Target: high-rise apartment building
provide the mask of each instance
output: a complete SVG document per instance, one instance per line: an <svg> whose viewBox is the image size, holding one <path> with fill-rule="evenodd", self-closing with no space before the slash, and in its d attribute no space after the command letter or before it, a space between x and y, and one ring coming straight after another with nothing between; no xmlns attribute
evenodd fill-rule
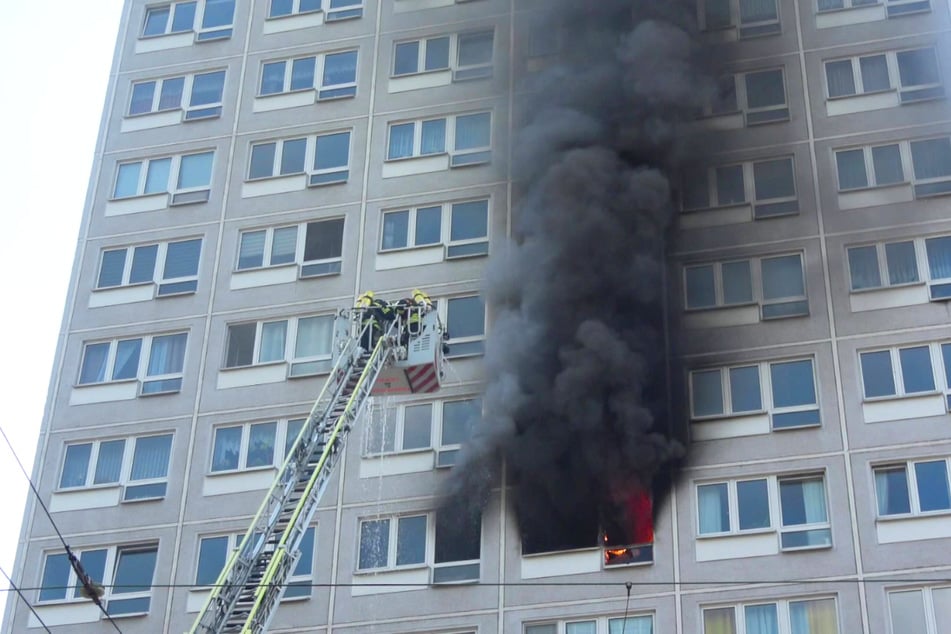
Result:
<svg viewBox="0 0 951 634"><path fill-rule="evenodd" d="M668 501L658 510L652 544L527 553L503 487L487 503L478 535L447 534L433 495L466 439L480 406L480 361L492 312L479 296L487 256L510 232L513 95L569 40L528 27L545 0L185 0L166 4L126 0L34 477L41 497L86 570L106 587L103 602L124 633L186 632L273 479L329 368L333 314L366 288L395 299L420 286L432 296L451 334L447 381L435 398L383 398L352 441L302 543L302 554L270 629L276 632L432 634L947 634L951 629L951 334L948 329L951 294L951 108L951 3L941 0L698 0L701 37L728 70L718 98L694 126L713 155L683 177L668 304L684 369L670 377L676 416L690 427L691 458ZM27 506L14 579L25 588L39 620L11 592L3 631L80 633L112 629L96 606L79 594L61 542L33 500Z"/></svg>

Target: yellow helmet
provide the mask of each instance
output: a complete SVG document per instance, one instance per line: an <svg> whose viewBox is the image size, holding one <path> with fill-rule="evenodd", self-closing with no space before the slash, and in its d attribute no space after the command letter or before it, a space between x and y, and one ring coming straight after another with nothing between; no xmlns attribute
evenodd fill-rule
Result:
<svg viewBox="0 0 951 634"><path fill-rule="evenodd" d="M367 298L371 298L371 300L374 296L374 292L372 291L365 291L361 296L361 298L365 297Z"/></svg>
<svg viewBox="0 0 951 634"><path fill-rule="evenodd" d="M428 296L420 290L418 289L413 289L412 294L412 296L415 300L417 297L421 297L425 298Z"/></svg>

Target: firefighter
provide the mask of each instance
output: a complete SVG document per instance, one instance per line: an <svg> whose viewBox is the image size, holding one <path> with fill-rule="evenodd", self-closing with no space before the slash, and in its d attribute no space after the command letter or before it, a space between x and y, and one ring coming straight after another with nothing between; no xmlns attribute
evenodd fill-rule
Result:
<svg viewBox="0 0 951 634"><path fill-rule="evenodd" d="M392 309L386 301L376 298L373 291L366 291L357 299L357 308L362 309L361 324L362 339L361 344L365 350L370 351L392 319Z"/></svg>

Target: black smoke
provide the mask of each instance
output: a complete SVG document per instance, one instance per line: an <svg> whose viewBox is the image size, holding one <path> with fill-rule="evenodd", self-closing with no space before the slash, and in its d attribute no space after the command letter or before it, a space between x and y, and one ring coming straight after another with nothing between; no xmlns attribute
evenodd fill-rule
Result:
<svg viewBox="0 0 951 634"><path fill-rule="evenodd" d="M639 493L653 491L656 509L684 448L672 435L668 411L668 352L665 343L665 255L675 214L672 199L674 176L695 151L683 125L694 117L709 94L691 24L695 0L547 0L534 28L562 33L563 48L557 60L532 78L517 101L514 173L516 194L512 244L493 253L487 277L486 299L494 314L486 350L485 415L444 490L449 500L486 500L500 457L505 459L525 550L535 552L596 544L600 529L631 533L631 503Z"/></svg>

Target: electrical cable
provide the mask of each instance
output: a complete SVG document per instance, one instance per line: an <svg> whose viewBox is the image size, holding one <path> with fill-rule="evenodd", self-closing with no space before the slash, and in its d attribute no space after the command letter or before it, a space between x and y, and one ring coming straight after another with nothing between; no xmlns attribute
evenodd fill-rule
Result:
<svg viewBox="0 0 951 634"><path fill-rule="evenodd" d="M12 587L7 590L15 590L19 596L27 606L40 624L44 628L48 634L52 634L52 632L42 619L33 606L32 606L23 593L16 585L7 573L0 566L0 571Z"/></svg>
<svg viewBox="0 0 951 634"><path fill-rule="evenodd" d="M625 582L626 594L627 594L625 608L624 613L622 619L622 630L621 634L626 634L626 628L629 611L631 595L631 591L633 586L633 582L628 581Z"/></svg>
<svg viewBox="0 0 951 634"><path fill-rule="evenodd" d="M70 548L52 517L50 512L43 501L31 478L17 454L9 439L0 426L0 432L21 470L26 478L35 497L47 516L65 550L70 564L76 574L81 587L81 595L93 601L119 634L123 633L100 601L105 587L93 581L84 570L81 563Z"/></svg>

